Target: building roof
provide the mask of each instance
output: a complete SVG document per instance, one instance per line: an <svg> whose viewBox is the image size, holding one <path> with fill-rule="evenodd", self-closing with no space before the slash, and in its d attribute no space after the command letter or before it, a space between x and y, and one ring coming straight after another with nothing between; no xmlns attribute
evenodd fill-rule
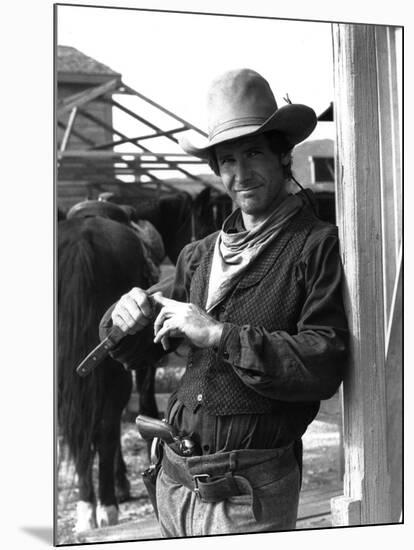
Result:
<svg viewBox="0 0 414 550"><path fill-rule="evenodd" d="M102 63L86 55L73 47L57 45L57 71L60 73L73 73L89 75L120 75L118 73Z"/></svg>

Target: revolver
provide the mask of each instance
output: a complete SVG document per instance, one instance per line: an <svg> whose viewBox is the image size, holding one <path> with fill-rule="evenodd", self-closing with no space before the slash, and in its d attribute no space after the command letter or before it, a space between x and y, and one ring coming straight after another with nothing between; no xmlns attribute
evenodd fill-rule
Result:
<svg viewBox="0 0 414 550"><path fill-rule="evenodd" d="M197 444L188 436L183 437L179 436L174 427L168 423L167 423L165 419L161 420L144 415L138 415L135 421L140 435L145 441L160 440L169 445L181 455L185 457L194 456L200 454Z"/></svg>

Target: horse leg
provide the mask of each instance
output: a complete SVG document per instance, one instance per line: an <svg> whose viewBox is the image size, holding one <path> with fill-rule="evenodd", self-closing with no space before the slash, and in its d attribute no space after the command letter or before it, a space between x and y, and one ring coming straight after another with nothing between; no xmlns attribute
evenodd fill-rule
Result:
<svg viewBox="0 0 414 550"><path fill-rule="evenodd" d="M159 414L155 398L155 367L152 365L147 365L143 367L135 370L136 387L139 398L139 407L138 414L142 414L156 418L158 418Z"/></svg>
<svg viewBox="0 0 414 550"><path fill-rule="evenodd" d="M124 502L130 500L130 483L127 476L127 468L123 457L121 445L121 441L119 441L117 446L115 458L115 491L118 502Z"/></svg>
<svg viewBox="0 0 414 550"><path fill-rule="evenodd" d="M107 416L103 419L101 431L97 447L99 460L99 487L98 491L99 495L99 500L97 508L97 519L98 527L110 525L114 525L118 523L118 506L115 491L115 461L116 449L120 436L120 417L112 418Z"/></svg>
<svg viewBox="0 0 414 550"><path fill-rule="evenodd" d="M92 472L93 460L93 455L91 452L91 457L87 466L86 470L81 470L79 466L76 467L78 477L79 495L79 499L77 503L75 530L76 533L96 528L97 527L96 516L96 499L93 484Z"/></svg>
<svg viewBox="0 0 414 550"><path fill-rule="evenodd" d="M97 440L97 447L99 459L99 502L97 508L97 520L98 526L113 525L118 523L118 505L115 490L115 475L117 450L120 446L121 424L121 414L129 399L132 385L131 374L118 366L114 367L108 373L105 381L107 398L105 403Z"/></svg>

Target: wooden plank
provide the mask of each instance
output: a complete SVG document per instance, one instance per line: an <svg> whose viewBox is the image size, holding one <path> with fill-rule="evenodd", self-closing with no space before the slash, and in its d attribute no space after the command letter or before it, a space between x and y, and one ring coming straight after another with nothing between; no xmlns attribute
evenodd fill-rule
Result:
<svg viewBox="0 0 414 550"><path fill-rule="evenodd" d="M387 411L387 432L388 436L387 445L388 466L390 478L391 510L391 522L398 522L403 504L403 425L403 370L402 361L403 339L403 303L402 296L403 292L402 273L402 252L400 248L395 286L391 303L390 318L386 341L386 367Z"/></svg>
<svg viewBox="0 0 414 550"><path fill-rule="evenodd" d="M352 501L361 502L359 524L387 523L390 519L389 484L386 449L387 445L385 369L384 315L381 209L379 182L381 175L380 171L378 109L378 83L376 70L375 27L363 25L341 25L333 24L334 61L335 117L337 133L336 183L337 217L345 276L344 293L350 332L350 358L344 382L344 449L345 457L344 496ZM349 506L343 509L345 514L351 510ZM355 522L354 516L348 520Z"/></svg>
<svg viewBox="0 0 414 550"><path fill-rule="evenodd" d="M296 524L296 530L329 528L332 527L332 520L331 515L329 512L328 514L324 514L317 516L311 518L299 519Z"/></svg>
<svg viewBox="0 0 414 550"><path fill-rule="evenodd" d="M120 542L140 540L149 540L161 538L161 534L159 528L158 523L154 515L150 515L140 519L116 525L84 532L77 535L77 540L79 544L99 542Z"/></svg>
<svg viewBox="0 0 414 550"><path fill-rule="evenodd" d="M57 106L57 114L60 116L72 110L73 107L80 107L97 98L98 97L116 89L120 82L119 76L103 84L72 95L58 101Z"/></svg>
<svg viewBox="0 0 414 550"><path fill-rule="evenodd" d="M312 518L316 516L325 515L330 513L330 500L340 495L342 491L339 487L333 488L335 489L330 488L319 490L312 494L307 494L307 491L301 492L299 504L298 517L300 519Z"/></svg>
<svg viewBox="0 0 414 550"><path fill-rule="evenodd" d="M401 213L397 198L401 184L400 149L400 139L398 121L398 103L397 82L395 76L395 41L390 40L395 31L387 27L375 27L377 58L379 116L380 124L380 143L382 218L383 231L382 231L384 271L384 286L385 316L389 317L393 290L396 274L398 258L397 254L401 240L401 228L399 224ZM389 47L393 44L393 48Z"/></svg>
<svg viewBox="0 0 414 550"><path fill-rule="evenodd" d="M77 107L73 107L70 113L69 119L62 140L60 148L60 152L62 152L66 149L73 127L76 118L77 112Z"/></svg>
<svg viewBox="0 0 414 550"><path fill-rule="evenodd" d="M300 494L300 500L299 507L307 506L309 504L315 503L319 503L324 501L329 502L330 499L340 494L340 489L339 485L332 487L331 485L317 488L311 489L302 490Z"/></svg>

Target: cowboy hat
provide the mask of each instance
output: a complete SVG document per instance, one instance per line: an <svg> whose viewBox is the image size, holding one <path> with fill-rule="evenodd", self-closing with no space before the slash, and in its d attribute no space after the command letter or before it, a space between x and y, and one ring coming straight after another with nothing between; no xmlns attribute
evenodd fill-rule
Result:
<svg viewBox="0 0 414 550"><path fill-rule="evenodd" d="M274 95L267 81L258 73L250 69L243 68L225 72L213 81L208 92L207 101L208 124L209 132L208 137L197 143L184 136L179 141L181 146L187 153L200 158L208 158L210 148L223 142L249 135L261 133L272 130L276 130L283 134L289 145L294 146L307 138L315 128L317 120L314 110L303 104L288 104L278 109Z"/></svg>

